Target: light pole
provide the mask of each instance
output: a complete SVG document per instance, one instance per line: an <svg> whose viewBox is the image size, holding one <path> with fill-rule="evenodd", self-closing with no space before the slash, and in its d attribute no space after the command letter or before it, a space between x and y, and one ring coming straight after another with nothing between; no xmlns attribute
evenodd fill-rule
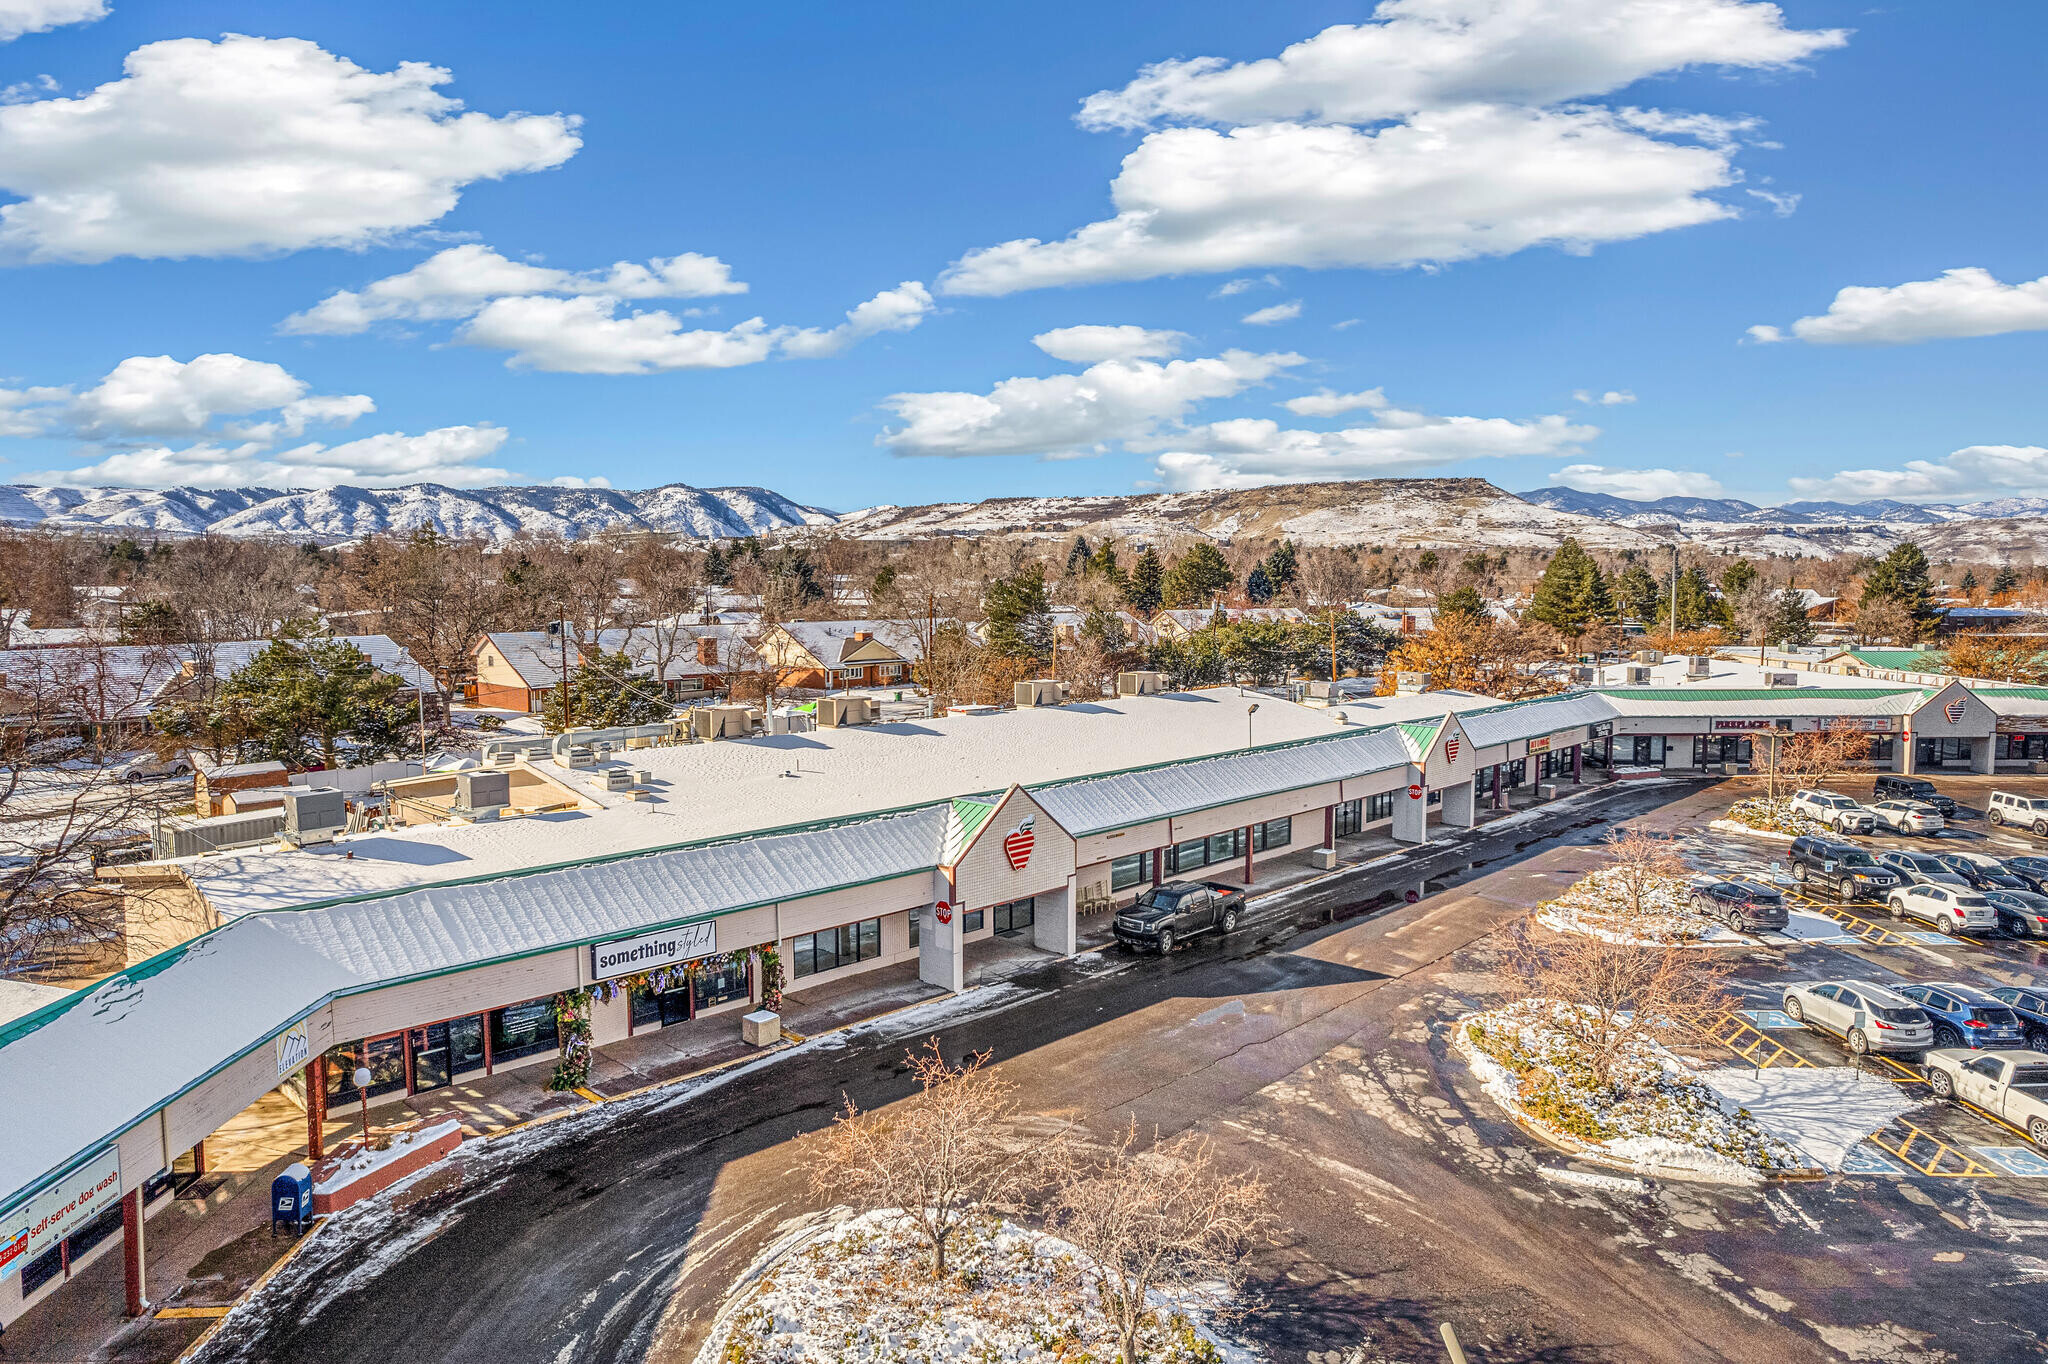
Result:
<svg viewBox="0 0 2048 1364"><path fill-rule="evenodd" d="M1253 746L1252 717L1259 709L1259 703L1252 703L1247 708L1247 748Z"/></svg>
<svg viewBox="0 0 2048 1364"><path fill-rule="evenodd" d="M372 1080L372 1073L367 1066L358 1066L355 1070L353 1076L361 1104L361 1114L364 1147L367 1151L370 1144L370 1133L367 1109L367 1089Z"/></svg>

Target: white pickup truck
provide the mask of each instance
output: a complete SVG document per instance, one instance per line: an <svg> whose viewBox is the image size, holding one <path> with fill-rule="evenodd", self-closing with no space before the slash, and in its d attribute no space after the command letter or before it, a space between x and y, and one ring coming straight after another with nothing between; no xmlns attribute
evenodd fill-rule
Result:
<svg viewBox="0 0 2048 1364"><path fill-rule="evenodd" d="M2048 1149L2048 1056L2029 1050L1994 1050L1942 1049L1928 1052L1924 1059L1930 1085L1937 1098L1964 1103L2026 1133L2033 1144Z"/></svg>
<svg viewBox="0 0 2048 1364"><path fill-rule="evenodd" d="M1800 789L1791 797L1790 808L1796 813L1803 814L1840 834L1868 834L1874 830L1877 818L1870 809L1849 796L1827 790Z"/></svg>

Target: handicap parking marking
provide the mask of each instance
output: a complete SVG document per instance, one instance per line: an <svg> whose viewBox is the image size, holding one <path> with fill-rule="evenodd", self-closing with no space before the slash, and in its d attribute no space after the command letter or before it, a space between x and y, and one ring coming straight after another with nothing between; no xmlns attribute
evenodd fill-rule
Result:
<svg viewBox="0 0 2048 1364"><path fill-rule="evenodd" d="M1972 1148L1983 1158L2012 1176L2048 1178L2048 1157L2030 1147L2022 1146L1979 1146Z"/></svg>
<svg viewBox="0 0 2048 1364"><path fill-rule="evenodd" d="M1801 1029L1804 1025L1781 1010L1771 1009L1746 1009L1741 1011L1756 1027L1770 1029Z"/></svg>
<svg viewBox="0 0 2048 1364"><path fill-rule="evenodd" d="M1905 1173L1902 1168L1865 1140L1850 1148L1844 1156L1840 1169L1843 1174L1870 1174L1897 1175Z"/></svg>
<svg viewBox="0 0 2048 1364"><path fill-rule="evenodd" d="M1951 943L1956 940L1950 935L1935 931L1908 931L1900 935L1910 940L1923 944L1938 945Z"/></svg>

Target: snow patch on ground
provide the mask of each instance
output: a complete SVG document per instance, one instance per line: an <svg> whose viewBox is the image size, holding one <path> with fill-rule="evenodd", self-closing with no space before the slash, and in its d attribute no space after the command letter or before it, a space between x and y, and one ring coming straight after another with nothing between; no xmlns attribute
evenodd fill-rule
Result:
<svg viewBox="0 0 2048 1364"><path fill-rule="evenodd" d="M1747 1111L1759 1125L1787 1140L1827 1170L1839 1171L1851 1147L1926 1101L1909 1099L1901 1086L1850 1067L1779 1067L1760 1070L1725 1068L1705 1072L1698 1078L1731 1105Z"/></svg>
<svg viewBox="0 0 2048 1364"><path fill-rule="evenodd" d="M1720 924L1694 912L1689 885L1674 878L1660 878L1644 896L1644 913L1638 914L1628 909L1626 892L1619 869L1606 868L1581 878L1557 897L1538 906L1536 920L1556 932L1577 933L1613 943L1663 944L1714 941L1739 944L1747 940L1726 930Z"/></svg>

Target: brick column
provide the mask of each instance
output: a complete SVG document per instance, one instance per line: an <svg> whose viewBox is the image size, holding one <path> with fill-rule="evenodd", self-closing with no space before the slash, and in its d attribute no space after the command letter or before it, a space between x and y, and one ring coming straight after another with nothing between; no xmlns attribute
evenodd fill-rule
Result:
<svg viewBox="0 0 2048 1364"><path fill-rule="evenodd" d="M1246 826L1242 831L1245 846L1244 863L1244 878L1247 888L1254 883L1254 866L1252 832L1252 826Z"/></svg>
<svg viewBox="0 0 2048 1364"><path fill-rule="evenodd" d="M1333 850L1335 837L1335 810L1336 806L1333 804L1325 807L1324 835L1323 846L1326 850Z"/></svg>
<svg viewBox="0 0 2048 1364"><path fill-rule="evenodd" d="M132 1318L143 1316L147 1308L145 1273L144 1220L140 1189L130 1189L122 1198L122 1214L126 1304L126 1315Z"/></svg>
<svg viewBox="0 0 2048 1364"><path fill-rule="evenodd" d="M207 1156L204 1138L191 1149L194 1159L194 1175L204 1175L207 1171Z"/></svg>
<svg viewBox="0 0 2048 1364"><path fill-rule="evenodd" d="M1574 783L1581 783L1583 779L1583 745L1573 745L1573 777Z"/></svg>
<svg viewBox="0 0 2048 1364"><path fill-rule="evenodd" d="M305 1069L308 1161L309 1168L324 1158L324 1124L326 1113L325 1083L326 1059L324 1055L312 1057Z"/></svg>

